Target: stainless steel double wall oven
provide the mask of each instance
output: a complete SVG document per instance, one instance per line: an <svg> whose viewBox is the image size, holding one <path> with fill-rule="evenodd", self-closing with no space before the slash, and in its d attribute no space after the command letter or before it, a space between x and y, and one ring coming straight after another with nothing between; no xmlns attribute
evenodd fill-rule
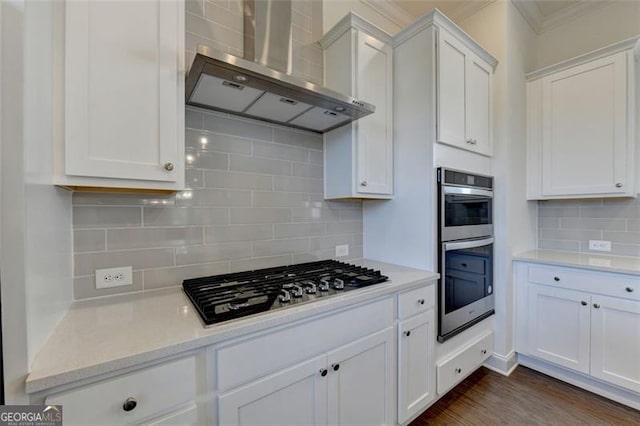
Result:
<svg viewBox="0 0 640 426"><path fill-rule="evenodd" d="M493 177L480 175L444 168L437 168L438 191L439 243L439 306L438 341L442 342L466 329L494 313L493 274Z"/></svg>

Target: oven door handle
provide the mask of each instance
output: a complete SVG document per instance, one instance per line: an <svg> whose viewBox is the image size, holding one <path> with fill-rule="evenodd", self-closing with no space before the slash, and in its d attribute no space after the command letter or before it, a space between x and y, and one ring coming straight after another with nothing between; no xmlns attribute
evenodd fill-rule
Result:
<svg viewBox="0 0 640 426"><path fill-rule="evenodd" d="M459 242L443 243L444 251L458 250L462 249L466 249L480 247L490 244L494 243L494 237L484 239L468 241Z"/></svg>
<svg viewBox="0 0 640 426"><path fill-rule="evenodd" d="M462 187L448 186L443 186L443 190L444 194L452 194L463 195L484 197L493 198L493 193L492 191L473 188Z"/></svg>

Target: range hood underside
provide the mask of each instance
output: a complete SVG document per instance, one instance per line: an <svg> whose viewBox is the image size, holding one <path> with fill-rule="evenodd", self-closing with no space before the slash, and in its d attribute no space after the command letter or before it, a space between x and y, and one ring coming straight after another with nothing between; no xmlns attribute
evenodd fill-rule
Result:
<svg viewBox="0 0 640 426"><path fill-rule="evenodd" d="M187 104L310 131L323 133L370 114L376 110L374 106L358 100L279 72L256 63L223 53L206 49L205 54L197 53L188 75L186 85L186 100Z"/></svg>

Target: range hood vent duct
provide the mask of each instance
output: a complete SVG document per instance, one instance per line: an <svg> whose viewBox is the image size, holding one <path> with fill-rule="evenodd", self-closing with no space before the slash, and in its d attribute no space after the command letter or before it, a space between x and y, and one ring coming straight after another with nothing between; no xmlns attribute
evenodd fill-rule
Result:
<svg viewBox="0 0 640 426"><path fill-rule="evenodd" d="M354 98L292 76L291 0L245 0L244 11L244 46L245 58L241 58L203 46L199 48L187 77L186 88L186 102L190 105L211 109L319 133L323 133L375 112L375 106Z"/></svg>

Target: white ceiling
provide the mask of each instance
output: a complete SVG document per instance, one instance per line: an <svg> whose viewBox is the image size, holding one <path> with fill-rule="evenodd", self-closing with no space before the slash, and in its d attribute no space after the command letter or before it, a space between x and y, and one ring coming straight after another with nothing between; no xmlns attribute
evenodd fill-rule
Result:
<svg viewBox="0 0 640 426"><path fill-rule="evenodd" d="M542 32L572 19L581 14L607 4L612 0L513 0L515 4L536 32ZM360 0L370 4L393 6L386 8L388 12L396 11L394 15L404 21L417 18L436 7L453 20L464 19L496 0L364 0Z"/></svg>

